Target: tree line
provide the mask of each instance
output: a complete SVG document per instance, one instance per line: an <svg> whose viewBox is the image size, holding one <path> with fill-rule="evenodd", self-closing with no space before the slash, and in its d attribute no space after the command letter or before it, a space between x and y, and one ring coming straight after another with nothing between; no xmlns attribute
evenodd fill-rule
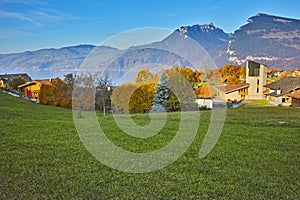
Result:
<svg viewBox="0 0 300 200"><path fill-rule="evenodd" d="M83 110L90 110L94 109L106 112L113 111L119 113L146 113L151 111L166 111L171 112L183 110L188 110L194 108L194 102L195 98L207 98L213 96L214 90L212 86L222 84L222 79L226 79L227 85L243 82L245 78L245 67L226 65L222 68L213 70L206 69L202 71L194 70L187 68L180 68L177 66L162 71L153 75L147 67L139 70L133 82L130 82L114 87L107 72L100 76L91 74L79 75L71 73L65 75L63 80L59 79L55 79L51 85L42 84L39 95L39 103L46 105L51 105L59 107ZM26 82L20 77L11 81L9 88L16 91L17 86Z"/></svg>

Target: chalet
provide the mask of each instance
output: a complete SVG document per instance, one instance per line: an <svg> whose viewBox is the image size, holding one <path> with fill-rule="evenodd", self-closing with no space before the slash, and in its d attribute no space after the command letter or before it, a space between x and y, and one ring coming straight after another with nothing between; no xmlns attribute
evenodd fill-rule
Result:
<svg viewBox="0 0 300 200"><path fill-rule="evenodd" d="M250 85L247 83L242 83L238 84L222 86L218 86L217 89L217 95L223 99L224 100L228 102L229 101L240 101L246 99L248 95L248 90Z"/></svg>
<svg viewBox="0 0 300 200"><path fill-rule="evenodd" d="M15 79L17 78L21 78L26 82L30 82L31 80L30 76L26 73L22 73L18 74L4 74L0 75L0 88L7 88L10 82Z"/></svg>
<svg viewBox="0 0 300 200"><path fill-rule="evenodd" d="M291 76L284 78L272 83L265 85L266 89L264 93L265 97L272 103L276 105L283 105L288 106L292 104L292 97L291 95L297 92L300 92L300 77L296 77Z"/></svg>
<svg viewBox="0 0 300 200"><path fill-rule="evenodd" d="M21 94L25 97L32 99L38 99L39 97L39 93L41 89L42 85L46 85L50 86L57 81L63 81L65 84L66 82L58 78L54 78L52 79L34 80L31 81L24 84L18 86L18 89Z"/></svg>
<svg viewBox="0 0 300 200"><path fill-rule="evenodd" d="M287 95L292 98L291 105L293 106L300 107L300 92L296 92L292 94Z"/></svg>

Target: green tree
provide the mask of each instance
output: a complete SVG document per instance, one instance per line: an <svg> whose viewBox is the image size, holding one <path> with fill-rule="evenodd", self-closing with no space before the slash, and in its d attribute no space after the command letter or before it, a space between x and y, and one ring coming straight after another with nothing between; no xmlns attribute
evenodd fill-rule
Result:
<svg viewBox="0 0 300 200"><path fill-rule="evenodd" d="M171 87L172 87L166 74L164 71L162 71L159 77L159 81L156 87L155 88L155 92L154 96L153 105L152 111L157 112L169 111L169 105L168 100L170 99L171 91Z"/></svg>

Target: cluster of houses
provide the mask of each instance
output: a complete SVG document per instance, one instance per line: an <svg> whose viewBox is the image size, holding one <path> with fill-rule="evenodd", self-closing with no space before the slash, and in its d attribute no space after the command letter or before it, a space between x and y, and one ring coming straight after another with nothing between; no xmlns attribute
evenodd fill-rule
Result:
<svg viewBox="0 0 300 200"><path fill-rule="evenodd" d="M272 70L268 69L265 65L252 61L248 61L246 67L246 79L244 83L237 84L233 85L226 85L226 83L222 85L217 87L217 96L221 97L225 102L231 101L254 100L269 100L270 103L275 105L290 106L290 105L300 107L300 74L298 71L294 71L291 75L275 81L269 77L271 73L273 77L280 77L283 71L278 69Z"/></svg>
<svg viewBox="0 0 300 200"><path fill-rule="evenodd" d="M252 61L247 61L246 68L246 77L244 82L239 84L227 85L226 82L216 88L216 95L220 100L220 98L225 102L240 102L244 100L269 100L270 103L275 105L290 106L295 106L300 107L300 72L295 71L289 76L279 79L274 79L274 77L280 77L284 70L276 69L268 69L265 65ZM6 88L11 81L16 78L22 78L25 83L18 86L18 93L30 99L38 99L40 90L42 85L51 85L60 78L37 80L33 80L26 74L6 74L4 75L0 75L0 88ZM213 100L216 97L209 92L210 95L203 98L199 97L197 101L200 107L204 106L208 108L213 108Z"/></svg>

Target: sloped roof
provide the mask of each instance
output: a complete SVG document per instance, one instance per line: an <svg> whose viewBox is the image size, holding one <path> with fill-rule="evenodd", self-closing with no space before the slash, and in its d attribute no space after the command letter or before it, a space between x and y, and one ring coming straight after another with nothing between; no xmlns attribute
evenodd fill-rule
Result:
<svg viewBox="0 0 300 200"><path fill-rule="evenodd" d="M59 80L66 84L67 84L67 82L63 80L62 80L59 78L54 78L52 79L48 79L34 80L23 84L18 86L18 88L29 87L27 86L33 85L39 83L43 85L49 85L51 86L54 82Z"/></svg>
<svg viewBox="0 0 300 200"><path fill-rule="evenodd" d="M267 73L269 73L276 72L274 73L279 72L283 72L284 70L283 69L275 68L268 68Z"/></svg>
<svg viewBox="0 0 300 200"><path fill-rule="evenodd" d="M251 85L247 83L241 83L237 84L224 86L218 86L218 89L226 93L226 94L229 93L233 92L240 89L247 88Z"/></svg>
<svg viewBox="0 0 300 200"><path fill-rule="evenodd" d="M45 79L43 80L35 80L33 81L41 84L44 85L52 85L52 83L49 79Z"/></svg>
<svg viewBox="0 0 300 200"><path fill-rule="evenodd" d="M297 92L295 93L287 95L289 96L296 99L300 99L300 92Z"/></svg>
<svg viewBox="0 0 300 200"><path fill-rule="evenodd" d="M16 78L20 77L24 79L24 80L28 82L32 80L28 74L26 73L21 73L17 74L4 74L0 75L0 79L4 80L11 81Z"/></svg>
<svg viewBox="0 0 300 200"><path fill-rule="evenodd" d="M277 90L280 89L281 91L281 95L286 94L296 89L300 88L300 77L294 77L291 76L284 78L272 83L265 85L266 88L269 88L273 90Z"/></svg>

